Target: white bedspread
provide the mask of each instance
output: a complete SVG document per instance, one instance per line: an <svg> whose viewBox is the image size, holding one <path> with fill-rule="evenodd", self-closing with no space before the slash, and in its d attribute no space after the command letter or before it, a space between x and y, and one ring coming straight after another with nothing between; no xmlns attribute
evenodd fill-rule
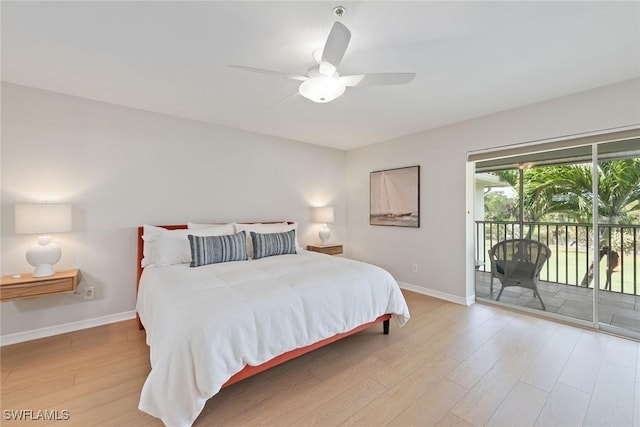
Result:
<svg viewBox="0 0 640 427"><path fill-rule="evenodd" d="M161 419L168 426L187 426L193 423L208 399L217 393L228 379L247 365L259 365L283 353L347 331L387 313L392 313L401 327L409 318L408 308L396 282L389 273L378 267L344 258L303 251L298 254L269 257L257 260L224 263L192 268L185 264L144 269L140 282L137 310L146 329L152 369L142 389L139 409Z"/></svg>

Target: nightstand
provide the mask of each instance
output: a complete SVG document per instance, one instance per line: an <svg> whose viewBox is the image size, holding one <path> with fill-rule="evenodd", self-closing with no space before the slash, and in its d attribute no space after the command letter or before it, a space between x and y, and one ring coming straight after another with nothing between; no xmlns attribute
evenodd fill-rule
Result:
<svg viewBox="0 0 640 427"><path fill-rule="evenodd" d="M343 244L334 244L332 245L308 245L306 250L313 251L323 253L323 254L334 255L343 254Z"/></svg>
<svg viewBox="0 0 640 427"><path fill-rule="evenodd" d="M31 273L22 274L20 278L14 278L10 275L1 277L0 292L0 300L4 301L25 298L55 294L72 291L77 288L79 280L79 269L71 269L57 272L51 276L34 278Z"/></svg>

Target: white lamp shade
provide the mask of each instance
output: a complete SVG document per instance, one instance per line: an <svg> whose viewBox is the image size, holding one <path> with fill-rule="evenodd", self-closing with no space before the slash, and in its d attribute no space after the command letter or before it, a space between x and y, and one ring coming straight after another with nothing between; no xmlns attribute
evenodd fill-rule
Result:
<svg viewBox="0 0 640 427"><path fill-rule="evenodd" d="M325 224L334 222L334 211L333 207L317 207L313 209L313 222Z"/></svg>
<svg viewBox="0 0 640 427"><path fill-rule="evenodd" d="M18 234L44 234L64 232L68 232L72 230L72 224L71 205L61 204L23 204L15 206L15 232Z"/></svg>

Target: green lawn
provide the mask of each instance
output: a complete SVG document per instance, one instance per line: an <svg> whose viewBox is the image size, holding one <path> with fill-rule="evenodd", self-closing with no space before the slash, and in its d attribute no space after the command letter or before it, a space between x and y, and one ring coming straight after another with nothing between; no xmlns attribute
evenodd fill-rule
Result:
<svg viewBox="0 0 640 427"><path fill-rule="evenodd" d="M587 252L583 249L569 248L568 252L564 246L556 249L553 245L549 248L552 250L552 255L548 262L544 266L540 276L541 280L573 285L580 284L593 258L593 254L589 252L589 258L587 262ZM634 294L634 258L632 254L622 254L623 272L613 272L612 279L611 290L615 292L622 292L626 294ZM640 254L635 259L635 294L640 296ZM606 256L600 263L600 289L604 289L606 281ZM485 267L487 271L490 271L490 265L488 262ZM486 241L486 248L490 247L489 241ZM589 287L593 287L593 283Z"/></svg>

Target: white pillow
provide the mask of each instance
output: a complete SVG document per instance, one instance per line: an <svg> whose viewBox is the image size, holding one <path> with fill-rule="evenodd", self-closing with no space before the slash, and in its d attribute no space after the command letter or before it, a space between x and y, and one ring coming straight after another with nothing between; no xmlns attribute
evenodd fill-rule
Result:
<svg viewBox="0 0 640 427"><path fill-rule="evenodd" d="M214 227L226 226L231 225L233 228L233 223L223 224L216 224L196 223L188 222L187 224L187 228L190 229L215 228ZM234 233L229 233L232 234Z"/></svg>
<svg viewBox="0 0 640 427"><path fill-rule="evenodd" d="M201 236L217 236L234 233L234 229L233 224L225 224L220 226L198 229L186 229L168 230L164 228L144 224L143 237L144 244L143 251L142 267L153 266L163 266L176 264L191 263L191 254L190 245L187 237L189 234Z"/></svg>
<svg viewBox="0 0 640 427"><path fill-rule="evenodd" d="M254 224L247 224L235 223L235 232L245 231L247 240L247 254L249 259L253 259L253 246L250 233L251 231L262 234L287 232L293 229L296 236L295 241L296 251L302 250L298 242L298 238L297 223L290 224L286 222L281 223L267 224L258 223Z"/></svg>

